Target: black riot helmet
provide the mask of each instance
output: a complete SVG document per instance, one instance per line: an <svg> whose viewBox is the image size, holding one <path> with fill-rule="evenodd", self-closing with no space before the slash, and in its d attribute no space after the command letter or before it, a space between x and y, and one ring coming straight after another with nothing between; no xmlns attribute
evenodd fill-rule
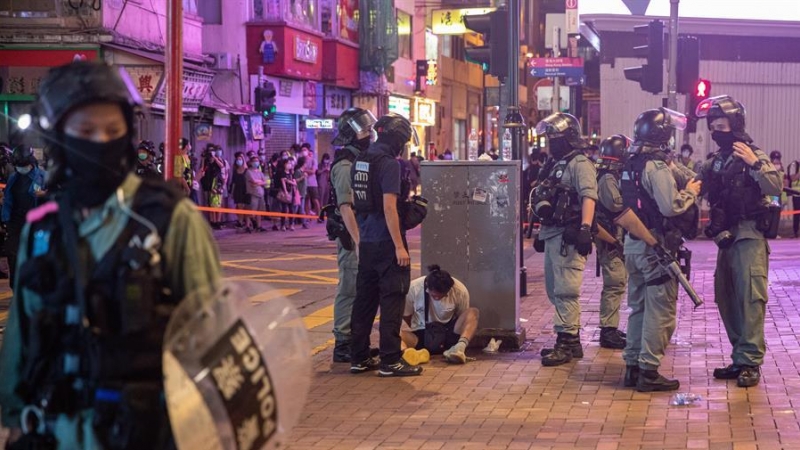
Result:
<svg viewBox="0 0 800 450"><path fill-rule="evenodd" d="M388 144L394 150L394 156L398 156L405 148L405 144L411 141L415 146L419 146L419 137L408 119L396 113L388 113L377 120L373 128L376 132L378 141Z"/></svg>
<svg viewBox="0 0 800 450"><path fill-rule="evenodd" d="M645 111L639 115L634 124L634 134L633 138L637 148L643 145L647 145L655 147L666 147L672 138L674 130L681 130L685 129L687 121L686 116L676 111L662 107Z"/></svg>
<svg viewBox="0 0 800 450"><path fill-rule="evenodd" d="M600 143L599 150L599 154L596 163L597 169L604 170L621 170L627 157L630 144L630 139L624 135L618 134L607 137Z"/></svg>
<svg viewBox="0 0 800 450"><path fill-rule="evenodd" d="M373 126L377 121L371 111L356 107L352 107L343 112L338 121L338 133L331 143L335 146L354 145L365 148L368 146Z"/></svg>
<svg viewBox="0 0 800 450"><path fill-rule="evenodd" d="M23 167L36 164L36 160L34 156L31 148L27 146L17 146L13 151L11 159L12 164L17 167Z"/></svg>
<svg viewBox="0 0 800 450"><path fill-rule="evenodd" d="M582 138L582 133L580 123L576 117L570 114L561 112L557 112L548 116L539 122L536 127L536 131L537 135L545 135L548 140L560 138L565 138L573 149L585 149L589 147L588 142Z"/></svg>
<svg viewBox="0 0 800 450"><path fill-rule="evenodd" d="M126 171L135 166L136 154L132 139L135 133L135 116L140 111L143 101L124 68L96 62L76 61L69 64L54 68L48 72L41 82L38 96L33 111L33 122L45 135L48 141L47 154L50 164L48 172L48 181L54 183L63 181L65 169L64 152L60 143L63 131L63 122L67 115L75 109L86 105L105 102L120 104L128 129L127 135L130 139L129 151L126 159L120 162L122 171Z"/></svg>
<svg viewBox="0 0 800 450"><path fill-rule="evenodd" d="M723 95L706 99L699 103L694 114L699 118L707 118L707 128L711 131L711 125L714 120L720 118L728 118L732 133L746 133L745 128L745 107L739 102L727 95Z"/></svg>

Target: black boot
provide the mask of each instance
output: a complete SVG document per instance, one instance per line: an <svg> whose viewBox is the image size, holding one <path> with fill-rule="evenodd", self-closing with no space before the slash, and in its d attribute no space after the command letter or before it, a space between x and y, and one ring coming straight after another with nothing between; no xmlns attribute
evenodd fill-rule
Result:
<svg viewBox="0 0 800 450"><path fill-rule="evenodd" d="M715 368L713 372L714 378L719 379L723 379L728 380L733 379L737 379L742 371L742 366L731 364L727 366L722 368Z"/></svg>
<svg viewBox="0 0 800 450"><path fill-rule="evenodd" d="M624 387L636 387L639 378L640 372L638 365L627 365L624 378Z"/></svg>
<svg viewBox="0 0 800 450"><path fill-rule="evenodd" d="M751 387L755 386L759 383L760 379L760 371L759 366L743 366L740 373L737 378L737 386L742 387Z"/></svg>
<svg viewBox="0 0 800 450"><path fill-rule="evenodd" d="M351 362L351 348L350 341L339 341L337 340L334 347L333 354L333 363L342 363Z"/></svg>
<svg viewBox="0 0 800 450"><path fill-rule="evenodd" d="M579 336L574 336L564 333L559 333L559 335L564 334L575 338L574 342L567 344L569 349L571 353L572 358L578 359L583 358L584 355L582 345L581 345ZM544 348L540 350L540 356L545 357L552 353L555 350L552 348Z"/></svg>
<svg viewBox="0 0 800 450"><path fill-rule="evenodd" d="M679 380L671 380L666 378L658 373L657 370L640 370L640 371L636 387L638 392L656 392L677 390L680 386Z"/></svg>
<svg viewBox="0 0 800 450"><path fill-rule="evenodd" d="M558 366L570 362L573 357L579 358L583 356L582 348L580 342L580 337L577 335L571 335L567 333L559 332L556 343L552 351L542 357L542 366ZM581 356L575 356L576 348L580 355Z"/></svg>
<svg viewBox="0 0 800 450"><path fill-rule="evenodd" d="M620 332L617 327L602 327L600 335L600 346L604 348L613 349L624 349L626 345L626 341L624 333Z"/></svg>

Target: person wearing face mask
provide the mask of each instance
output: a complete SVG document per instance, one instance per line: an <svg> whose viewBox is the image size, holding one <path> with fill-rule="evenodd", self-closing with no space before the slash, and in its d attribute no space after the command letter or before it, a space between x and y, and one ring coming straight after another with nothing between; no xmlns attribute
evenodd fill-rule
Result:
<svg viewBox="0 0 800 450"><path fill-rule="evenodd" d="M681 147L681 157L680 159L683 165L690 170L697 172L699 168L697 162L691 159L693 152L693 147L689 144L683 144Z"/></svg>
<svg viewBox="0 0 800 450"><path fill-rule="evenodd" d="M557 112L537 123L536 131L539 136L546 135L550 157L539 173L539 182L533 194L534 213L539 219L542 225L534 244L537 251L545 253L545 284L548 298L555 308L554 321L554 330L557 334L556 346L541 350L543 366L556 366L568 363L574 358L583 358L583 351L580 339L580 290L586 258L592 247L592 225L594 221L597 192L596 172L593 164L583 153L590 145L582 138L580 124L573 115Z"/></svg>
<svg viewBox="0 0 800 450"><path fill-rule="evenodd" d="M6 230L5 253L8 260L10 287L14 287L16 263L22 229L25 224L27 212L39 205L46 192L44 188L45 173L38 166L37 161L29 147L20 146L13 150L11 161L14 167L14 172L10 175L4 190L4 198L2 206L2 223Z"/></svg>
<svg viewBox="0 0 800 450"><path fill-rule="evenodd" d="M242 210L250 208L250 199L247 192L247 186L246 177L247 167L245 164L244 152L235 152L234 166L228 191L232 194L236 209ZM249 222L249 216L244 214L238 214L237 219L236 228L244 228L248 226Z"/></svg>
<svg viewBox="0 0 800 450"><path fill-rule="evenodd" d="M665 248L675 256L685 237L694 237L697 229L697 199L702 183L692 178L686 181L686 187L680 190L673 171L668 164L668 153L676 129L685 129L687 119L685 115L665 108L646 110L638 116L634 125L634 141L629 150L630 154L622 170L620 186L624 207L632 210ZM636 388L639 392L670 391L680 388L680 382L663 376L658 371L667 346L676 327L676 320L678 289L676 280L659 265L652 262L656 252L644 242L628 234L624 243L625 264L628 274L628 305L631 310L628 320L626 346L622 354L626 365L623 386Z"/></svg>
<svg viewBox="0 0 800 450"><path fill-rule="evenodd" d="M204 153L200 171L200 184L203 190L204 196L204 204L209 207L218 208L221 206L222 182L222 172L224 164L221 158L221 151L215 144L208 144ZM222 228L221 221L221 213L215 212L209 212L209 220L212 228L218 230Z"/></svg>
<svg viewBox="0 0 800 450"><path fill-rule="evenodd" d="M48 144L47 186L62 185L52 200L30 211L21 235L14 296L0 352L0 405L3 426L11 428L8 444L11 448L118 449L175 449L164 397L162 357L164 335L172 310L191 292L212 291L221 279L220 258L206 223L180 190L164 182L142 179L133 173L137 159L133 138L142 100L124 68L85 60L50 70L42 80L33 113L33 122Z"/></svg>
<svg viewBox="0 0 800 450"><path fill-rule="evenodd" d="M713 369L715 379L736 379L739 387L756 386L760 380L760 370L766 350L764 331L765 311L768 298L768 284L769 246L766 239L776 237L780 209L772 204L770 196L781 196L783 180L778 170L767 155L755 145L745 128L745 107L728 95L707 99L698 105L696 113L698 117L705 118L713 139L719 149L703 168L701 175L704 181L702 193L707 194L711 208L710 219L704 233L715 240L719 247L714 280L715 299L732 348L732 363L725 367Z"/></svg>
<svg viewBox="0 0 800 450"><path fill-rule="evenodd" d="M264 187L266 183L265 177L260 167L260 160L256 157L252 157L250 161L245 177L247 186L247 193L250 198L249 210L260 212L265 210ZM267 230L262 227L262 216L257 214L253 216L254 227L255 231L263 232ZM251 232L249 221L246 228L247 233Z"/></svg>
<svg viewBox="0 0 800 450"><path fill-rule="evenodd" d="M153 147L153 143L149 141L142 141L137 148L137 163L135 171L135 174L143 178L161 179L161 175L158 171L153 162L155 151Z"/></svg>

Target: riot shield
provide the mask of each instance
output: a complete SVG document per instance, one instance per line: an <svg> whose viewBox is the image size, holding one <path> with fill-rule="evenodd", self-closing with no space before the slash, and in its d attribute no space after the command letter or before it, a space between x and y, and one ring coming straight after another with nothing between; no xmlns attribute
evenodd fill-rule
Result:
<svg viewBox="0 0 800 450"><path fill-rule="evenodd" d="M178 448L198 450L227 449L252 450L277 447L299 418L309 389L311 370L310 346L301 316L286 297L267 295L271 289L263 283L237 283L226 282L214 292L198 292L186 297L173 314L166 331L163 356L166 398L171 425ZM251 304L252 297L260 297L263 301L255 305Z"/></svg>

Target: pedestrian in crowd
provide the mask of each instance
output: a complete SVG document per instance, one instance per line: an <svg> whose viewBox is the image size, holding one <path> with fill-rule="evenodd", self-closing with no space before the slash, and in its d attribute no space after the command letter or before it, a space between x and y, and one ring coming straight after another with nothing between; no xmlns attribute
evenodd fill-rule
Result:
<svg viewBox="0 0 800 450"><path fill-rule="evenodd" d="M339 230L336 237L337 249L338 284L334 301L334 323L333 332L335 340L333 355L333 362L351 362L351 345L352 341L351 320L355 298L358 266L358 249L360 241L360 234L353 207L354 197L351 180L351 170L355 159L369 148L372 128L376 120L370 111L355 107L347 109L340 117L337 126L338 132L331 144L341 146L330 168L331 205L335 205L336 210L328 214L328 220L334 222L325 228Z"/></svg>
<svg viewBox="0 0 800 450"><path fill-rule="evenodd" d="M317 157L309 144L305 144L307 149L306 162L303 168L306 175L306 194L304 208L305 212L310 215L317 215L319 212L321 207L320 200L320 191L317 176L317 171L319 166ZM304 221L307 225L308 220Z"/></svg>
<svg viewBox="0 0 800 450"><path fill-rule="evenodd" d="M300 215L305 215L306 213L305 207L306 205L308 173L305 169L307 158L301 154L297 161L296 167L294 171L293 177L296 184L296 190L293 213ZM308 229L308 220L304 218L297 218L292 222L299 224L301 224L304 229Z"/></svg>
<svg viewBox="0 0 800 450"><path fill-rule="evenodd" d="M769 247L765 237L774 237L779 216L775 210L770 209L768 197L781 195L783 179L778 169L767 155L755 145L746 130L744 105L727 95L707 99L710 107L702 109L701 117L705 117L713 140L720 149L702 170L703 192L707 194L711 207L710 220L705 230L706 235L713 238L719 247L714 280L715 297L732 349L732 363L725 367L713 369L714 379L736 379L739 387L756 386L760 380L760 370L766 350L764 331L766 304L768 299Z"/></svg>
<svg viewBox="0 0 800 450"><path fill-rule="evenodd" d="M464 284L436 265L430 265L428 269L428 274L411 281L405 303L403 318L410 330L401 330L401 339L409 349L426 350L431 355L442 354L448 363L465 364L467 360L465 352L478 327L479 313L478 309L470 306L470 295Z"/></svg>
<svg viewBox="0 0 800 450"><path fill-rule="evenodd" d="M137 156L133 141L141 98L123 69L80 60L51 70L41 81L33 122L48 142L50 165L47 184L64 186L54 200L31 211L31 218L22 232L17 281L0 352L0 403L3 425L11 428L7 445L30 448L92 449L111 448L162 449L175 448L164 398L162 360L164 336L170 312L189 292L211 291L220 280L219 257L209 229L192 204L177 190L162 182L144 180L133 174ZM33 427L30 433L22 436L22 427ZM51 274L44 284L42 274Z"/></svg>
<svg viewBox="0 0 800 450"><path fill-rule="evenodd" d="M218 189L220 192L221 202L221 207L225 208L229 207L228 203L229 193L228 188L231 171L231 165L224 155L224 152L221 146L216 146L216 156L222 164L219 178ZM225 213L218 213L218 220L221 225L224 221Z"/></svg>
<svg viewBox="0 0 800 450"><path fill-rule="evenodd" d="M699 169L699 165L698 161L692 160L693 152L694 152L693 147L689 144L683 144L681 147L681 155L680 160L683 165L690 170L697 172Z"/></svg>
<svg viewBox="0 0 800 450"><path fill-rule="evenodd" d="M790 188L795 191L800 191L800 161L795 160L787 166L786 178ZM794 195L793 193L792 197L793 215L792 213L793 221L793 234L795 238L799 238L798 233L800 230L800 195Z"/></svg>
<svg viewBox="0 0 800 450"><path fill-rule="evenodd" d="M603 285L600 302L600 347L612 349L624 349L626 345L626 334L618 330L620 305L626 289L627 279L624 256L617 246L595 238L598 265L602 269ZM621 171L627 159L629 142L625 135L613 135L600 142L598 158L596 162L598 190L598 201L596 207L596 222L620 242L623 242L624 230L613 223L613 219L623 210L623 201L619 186Z"/></svg>
<svg viewBox="0 0 800 450"><path fill-rule="evenodd" d="M378 369L380 377L420 375L423 368L408 365L402 358L400 333L405 299L410 283L410 260L405 235L401 228L398 213L398 200L408 197L408 186L401 186L400 165L396 158L404 151L406 143L414 137L414 144L418 146L418 140L409 120L397 114L391 113L380 118L374 126L378 138L364 154L360 154L353 167L351 180L359 230L359 260L356 298L353 304L351 373L360 373ZM380 334L380 360L369 355L370 335L379 305L381 311L379 328Z"/></svg>
<svg viewBox="0 0 800 450"><path fill-rule="evenodd" d="M197 205L198 201L194 187L194 173L190 157L191 145L187 139L181 138L179 142L178 152L174 157L173 176L179 183L185 194Z"/></svg>
<svg viewBox="0 0 800 450"><path fill-rule="evenodd" d="M331 173L331 166L332 162L330 154L326 152L322 156L322 158L316 173L317 181L320 193L321 204L328 204L331 193L330 185ZM322 219L318 220L321 224Z"/></svg>
<svg viewBox="0 0 800 450"><path fill-rule="evenodd" d="M673 172L668 165L666 151L675 130L685 128L686 118L683 114L664 108L645 110L634 123L634 141L631 154L623 170L621 185L624 207L632 209L645 225L670 253L675 256L686 233L696 232L696 222L691 223L692 230L681 228L677 219L693 214L702 182L690 179L685 188L679 191ZM676 325L677 282L660 264L654 264L655 250L629 234L625 237L624 250L628 280L628 304L631 310L628 321L627 342L623 355L626 365L624 385L642 392L675 390L679 388L680 381L663 377L658 370Z"/></svg>
<svg viewBox="0 0 800 450"><path fill-rule="evenodd" d="M142 178L162 179L161 175L158 171L154 163L155 155L155 148L153 143L145 140L146 141L141 141L137 147L137 161L135 173Z"/></svg>
<svg viewBox="0 0 800 450"><path fill-rule="evenodd" d="M245 157L244 153L240 151L235 153L234 158L234 166L228 190L232 195L236 209L241 210L245 210L250 208L251 199L247 191L247 183L246 174L249 167L245 163ZM245 229L250 229L250 216L245 214L238 214L237 219L236 228Z"/></svg>
<svg viewBox="0 0 800 450"><path fill-rule="evenodd" d="M223 163L220 157L222 151L213 144L208 144L204 152L200 172L200 182L203 192L203 201L205 206L216 208L221 207L222 181L222 171ZM216 230L221 229L221 214L217 212L209 212L209 221L212 228Z"/></svg>
<svg viewBox="0 0 800 450"><path fill-rule="evenodd" d="M11 161L16 171L11 174L3 191L2 216L2 221L6 236L4 244L4 252L7 257L9 270L9 285L14 288L15 273L17 265L17 256L20 244L20 236L26 221L26 216L30 210L38 206L46 192L44 188L45 173L38 166L37 161L29 147L20 146L13 150Z"/></svg>
<svg viewBox="0 0 800 450"><path fill-rule="evenodd" d="M265 212L264 188L266 181L265 177L260 167L260 161L257 156L250 159L248 170L245 175L247 186L247 194L250 200L249 210L256 212ZM262 227L262 215L258 214L254 214L252 218L254 231L264 232L266 229ZM251 233L249 221L244 231Z"/></svg>
<svg viewBox="0 0 800 450"><path fill-rule="evenodd" d="M280 212L284 214L292 214L294 210L294 200L297 184L293 177L294 163L290 158L279 162L278 169L277 185L281 188L281 192L277 195L280 203ZM282 215L280 222L280 231L294 231L293 220Z"/></svg>
<svg viewBox="0 0 800 450"><path fill-rule="evenodd" d="M272 212L281 212L281 205L277 198L277 194L281 189L281 184L278 180L278 167L282 160L279 153L273 153L271 157L267 170L267 174L270 186L266 194L268 208ZM272 217L271 219L273 232L279 230L277 217Z"/></svg>
<svg viewBox="0 0 800 450"><path fill-rule="evenodd" d="M555 348L542 350L542 365L555 366L568 363L574 358L583 358L583 351L580 340L580 290L586 258L592 248L592 232L597 194L596 172L593 165L583 152L589 145L582 137L580 125L577 119L569 114L559 112L550 115L537 124L537 135L546 135L551 158L540 172L539 185L533 196L534 210L542 225L537 240L537 251L545 251L545 284L548 297L555 308L554 327L557 337ZM570 206L564 214L547 212L543 202L553 205L564 204L565 199Z"/></svg>

